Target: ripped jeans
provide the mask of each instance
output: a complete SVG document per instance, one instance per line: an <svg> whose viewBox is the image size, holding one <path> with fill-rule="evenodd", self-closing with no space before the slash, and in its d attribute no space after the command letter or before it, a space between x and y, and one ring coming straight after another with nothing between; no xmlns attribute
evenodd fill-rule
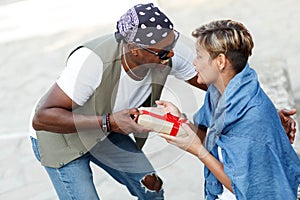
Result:
<svg viewBox="0 0 300 200"><path fill-rule="evenodd" d="M138 197L139 200L159 200L164 199L164 192L162 188L162 181L155 173L155 171L143 152L137 149L134 141L128 136L116 133L110 133L106 139L100 142L87 153L79 158L60 168L55 168L45 167L60 200L66 200L72 199L81 200L89 199L93 200L100 199L95 188L92 171L89 163L92 162L106 171L111 176L120 183L126 186L130 193L134 196ZM34 138L31 138L33 150L37 159L40 160L40 157L38 147L38 140Z"/></svg>

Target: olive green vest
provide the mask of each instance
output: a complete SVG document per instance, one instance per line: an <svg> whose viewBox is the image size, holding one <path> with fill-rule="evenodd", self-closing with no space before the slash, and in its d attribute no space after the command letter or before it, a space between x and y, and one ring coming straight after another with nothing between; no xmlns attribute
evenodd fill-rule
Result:
<svg viewBox="0 0 300 200"><path fill-rule="evenodd" d="M122 45L116 42L113 35L107 35L95 39L83 45L96 53L100 57L103 62L103 73L101 83L90 98L84 105L73 110L73 113L88 115L99 116L108 113L112 113L112 109L114 106L116 95L118 88L118 83L120 76L121 68ZM45 131L37 131L37 134L42 165L50 167L58 168L63 166L75 159L83 155L99 142L100 142L104 135L100 126L97 129L85 131L79 130L75 133L65 134L61 134ZM171 61L170 66L161 71L156 70L152 70L152 87L151 102L146 106L155 105L155 100L160 99L161 92L171 68ZM147 137L136 137L137 148L141 149L145 142ZM37 107L43 102L43 97Z"/></svg>

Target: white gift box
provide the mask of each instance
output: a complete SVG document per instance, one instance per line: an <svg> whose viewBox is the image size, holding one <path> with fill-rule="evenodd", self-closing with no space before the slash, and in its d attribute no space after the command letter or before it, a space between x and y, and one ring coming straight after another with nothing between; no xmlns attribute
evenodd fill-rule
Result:
<svg viewBox="0 0 300 200"><path fill-rule="evenodd" d="M147 128L149 128L153 129L153 131L160 133L168 134L173 136L184 135L186 134L182 127L181 126L182 123L186 122L186 120L180 119L177 117L169 113L165 113L163 109L158 107L140 107L139 109L143 114L139 115L137 122L139 124Z"/></svg>

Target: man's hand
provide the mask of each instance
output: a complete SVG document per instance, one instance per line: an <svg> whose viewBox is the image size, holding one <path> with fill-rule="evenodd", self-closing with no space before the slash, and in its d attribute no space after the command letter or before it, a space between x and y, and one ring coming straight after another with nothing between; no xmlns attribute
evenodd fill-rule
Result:
<svg viewBox="0 0 300 200"><path fill-rule="evenodd" d="M296 114L296 109L290 109L292 110L285 109L281 109L277 111L280 117L282 125L284 128L287 135L289 139L291 144L295 143L294 142L296 130L296 123L294 119L290 117L295 114Z"/></svg>
<svg viewBox="0 0 300 200"><path fill-rule="evenodd" d="M111 114L110 115L110 122L112 131L128 135L128 134L133 133L146 133L151 131L151 129L145 128L137 124L137 119L139 115L140 114L138 109L134 108L132 109L127 109Z"/></svg>

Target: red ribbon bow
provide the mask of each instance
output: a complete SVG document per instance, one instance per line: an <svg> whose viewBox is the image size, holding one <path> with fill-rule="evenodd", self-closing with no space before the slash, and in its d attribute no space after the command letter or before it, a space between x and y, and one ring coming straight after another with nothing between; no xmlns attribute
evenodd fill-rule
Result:
<svg viewBox="0 0 300 200"><path fill-rule="evenodd" d="M142 110L142 113L159 119L173 123L173 126L170 133L171 136L176 136L179 130L181 124L187 121L186 119L181 119L180 121L179 117L175 116L170 113L166 113L166 114L162 116L146 110Z"/></svg>

